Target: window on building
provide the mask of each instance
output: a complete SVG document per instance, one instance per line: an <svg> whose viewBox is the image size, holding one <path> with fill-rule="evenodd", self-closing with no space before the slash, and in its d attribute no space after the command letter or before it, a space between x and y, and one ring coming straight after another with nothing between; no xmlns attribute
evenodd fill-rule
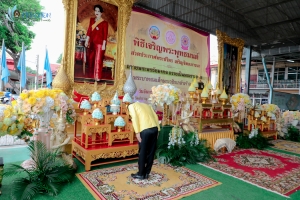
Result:
<svg viewBox="0 0 300 200"><path fill-rule="evenodd" d="M285 68L278 68L278 71L281 72L285 72Z"/></svg>
<svg viewBox="0 0 300 200"><path fill-rule="evenodd" d="M296 82L297 78L297 73L290 73L289 71L288 76L288 80L295 80Z"/></svg>
<svg viewBox="0 0 300 200"><path fill-rule="evenodd" d="M284 73L280 72L278 74L278 80L284 80Z"/></svg>

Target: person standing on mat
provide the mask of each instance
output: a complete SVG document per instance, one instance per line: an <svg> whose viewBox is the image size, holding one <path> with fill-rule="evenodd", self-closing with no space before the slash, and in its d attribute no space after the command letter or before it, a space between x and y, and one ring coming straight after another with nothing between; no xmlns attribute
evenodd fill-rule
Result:
<svg viewBox="0 0 300 200"><path fill-rule="evenodd" d="M131 174L132 177L138 179L148 179L150 174L154 159L156 148L158 135L158 131L160 131L160 126L158 121L158 117L151 106L140 102L136 102L129 105L128 108L134 130L137 138L139 142L139 151L138 166L139 170L136 174Z"/></svg>

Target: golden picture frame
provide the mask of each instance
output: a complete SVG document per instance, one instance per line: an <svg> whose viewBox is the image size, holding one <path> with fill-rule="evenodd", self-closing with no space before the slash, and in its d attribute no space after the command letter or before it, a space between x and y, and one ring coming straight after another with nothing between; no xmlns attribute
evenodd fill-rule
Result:
<svg viewBox="0 0 300 200"><path fill-rule="evenodd" d="M116 6L118 9L118 16L116 36L117 38L117 48L116 57L113 70L114 82L113 84L101 83L100 85L96 80L93 84L86 82L78 82L74 81L75 50L76 40L77 11L81 1L83 2L83 0L62 0L64 6L65 12L65 41L63 54L62 65L57 75L53 81L53 87L56 87L55 85L62 85L57 87L68 91L65 91L66 93L71 94L73 90L81 94L90 96L95 91L99 92L104 98L108 98L112 97L117 90L119 94L123 94L123 86L126 80L125 67L125 46L126 28L128 24L130 17L134 0L91 0L91 2L97 3L98 2L110 4ZM70 86L66 87L67 83L66 77L67 78Z"/></svg>
<svg viewBox="0 0 300 200"><path fill-rule="evenodd" d="M239 38L231 38L225 33L218 30L216 32L218 44L218 84L220 89L224 89L224 87L230 95L232 95L240 92L241 82L241 63L244 44L244 40L243 40ZM230 78L230 74L232 74L233 75L231 80L223 80L227 78L229 79ZM227 61L227 57L229 58L229 62ZM227 85L230 88L225 88ZM224 83L228 81L228 84ZM230 49L230 52L227 50ZM227 54L227 56L224 55ZM229 63L229 65L226 64ZM233 52L236 51L238 52Z"/></svg>

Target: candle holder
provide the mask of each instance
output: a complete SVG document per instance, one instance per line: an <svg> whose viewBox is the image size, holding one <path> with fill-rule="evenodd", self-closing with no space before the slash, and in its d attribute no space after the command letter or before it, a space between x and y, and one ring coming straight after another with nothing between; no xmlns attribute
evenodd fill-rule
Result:
<svg viewBox="0 0 300 200"><path fill-rule="evenodd" d="M89 113L87 109L83 109L83 115L85 116L89 114L87 113Z"/></svg>
<svg viewBox="0 0 300 200"><path fill-rule="evenodd" d="M191 91L189 91L190 98L193 99L193 96L195 92Z"/></svg>
<svg viewBox="0 0 300 200"><path fill-rule="evenodd" d="M123 126L117 126L118 130L117 128L117 132L122 132L122 130Z"/></svg>
<svg viewBox="0 0 300 200"><path fill-rule="evenodd" d="M98 125L101 124L101 119L94 119L94 125Z"/></svg>
<svg viewBox="0 0 300 200"><path fill-rule="evenodd" d="M205 104L207 99L209 98L206 97L201 97L202 101L202 104Z"/></svg>
<svg viewBox="0 0 300 200"><path fill-rule="evenodd" d="M93 102L94 106L93 104L94 108L97 108L99 103L100 102L97 101Z"/></svg>
<svg viewBox="0 0 300 200"><path fill-rule="evenodd" d="M228 99L223 98L219 98L221 101L223 106L224 105L226 104L226 100Z"/></svg>

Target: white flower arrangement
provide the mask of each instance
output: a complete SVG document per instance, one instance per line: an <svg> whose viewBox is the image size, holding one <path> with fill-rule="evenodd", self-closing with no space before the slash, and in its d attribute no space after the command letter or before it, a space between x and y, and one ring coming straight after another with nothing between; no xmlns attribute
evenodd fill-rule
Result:
<svg viewBox="0 0 300 200"><path fill-rule="evenodd" d="M177 145L181 146L181 145L185 144L185 142L183 138L183 134L184 132L181 128L175 127L173 127L171 133L170 131L169 138L168 149L169 149L173 146Z"/></svg>
<svg viewBox="0 0 300 200"><path fill-rule="evenodd" d="M199 137L197 133L194 133L193 138L190 143L190 146L197 146L199 143Z"/></svg>
<svg viewBox="0 0 300 200"><path fill-rule="evenodd" d="M230 100L230 102L232 105L233 112L234 111L243 111L247 108L251 108L253 107L251 103L251 101L249 95L242 93L238 93L234 95L233 95Z"/></svg>
<svg viewBox="0 0 300 200"><path fill-rule="evenodd" d="M177 103L181 94L181 90L170 84L162 84L164 85L153 86L152 89L152 94L151 94L149 99L151 102L151 104L159 104L160 106L164 106L162 105L165 104L169 105L173 103Z"/></svg>
<svg viewBox="0 0 300 200"><path fill-rule="evenodd" d="M249 137L250 139L258 135L258 128L256 128L255 130L254 125L252 125L252 130L250 134L249 133Z"/></svg>

